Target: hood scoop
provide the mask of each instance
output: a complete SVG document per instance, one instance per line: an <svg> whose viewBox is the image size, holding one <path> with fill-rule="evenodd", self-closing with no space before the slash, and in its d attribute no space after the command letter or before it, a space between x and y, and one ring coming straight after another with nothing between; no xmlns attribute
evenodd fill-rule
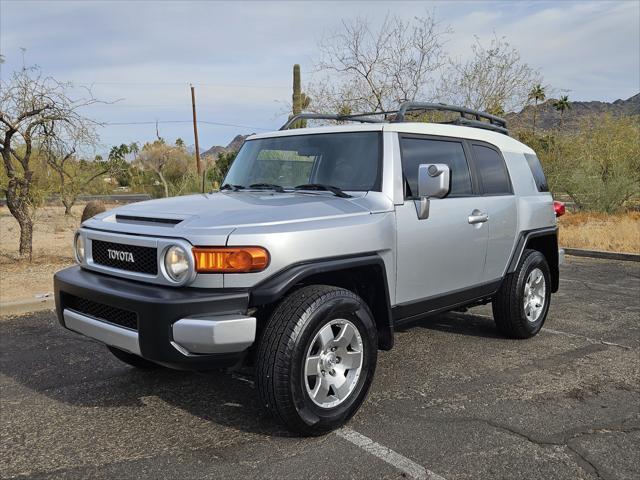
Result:
<svg viewBox="0 0 640 480"><path fill-rule="evenodd" d="M115 219L117 223L126 224L145 225L156 226L160 225L165 226L170 226L172 227L184 221L184 219L168 218L151 217L130 215L124 214L116 214Z"/></svg>

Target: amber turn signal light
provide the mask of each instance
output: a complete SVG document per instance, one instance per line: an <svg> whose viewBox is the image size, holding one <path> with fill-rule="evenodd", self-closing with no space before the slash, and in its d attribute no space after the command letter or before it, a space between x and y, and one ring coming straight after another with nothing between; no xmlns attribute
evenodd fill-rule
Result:
<svg viewBox="0 0 640 480"><path fill-rule="evenodd" d="M264 270L267 266L269 262L269 254L266 249L259 247L193 247L192 251L195 261L196 271L200 273L239 273L256 272Z"/></svg>

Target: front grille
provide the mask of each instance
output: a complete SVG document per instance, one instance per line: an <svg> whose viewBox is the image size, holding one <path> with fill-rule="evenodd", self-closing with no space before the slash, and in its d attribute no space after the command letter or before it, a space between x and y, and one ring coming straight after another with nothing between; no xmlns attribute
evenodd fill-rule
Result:
<svg viewBox="0 0 640 480"><path fill-rule="evenodd" d="M92 252L93 262L97 264L128 271L143 273L153 275L157 275L157 250L153 247L147 247L123 244L97 240L92 240Z"/></svg>
<svg viewBox="0 0 640 480"><path fill-rule="evenodd" d="M64 307L77 312L83 314L93 317L98 320L104 321L136 331L138 330L138 321L136 313L126 310L96 302L72 295L65 294L64 303Z"/></svg>

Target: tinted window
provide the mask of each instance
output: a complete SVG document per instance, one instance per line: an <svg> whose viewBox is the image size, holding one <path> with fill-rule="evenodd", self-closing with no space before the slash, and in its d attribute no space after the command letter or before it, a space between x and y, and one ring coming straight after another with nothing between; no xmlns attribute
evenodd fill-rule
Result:
<svg viewBox="0 0 640 480"><path fill-rule="evenodd" d="M506 167L503 160L497 151L485 146L479 145L473 145L474 156L476 165L483 189L485 194L490 195L511 194L511 188Z"/></svg>
<svg viewBox="0 0 640 480"><path fill-rule="evenodd" d="M530 168L536 184L537 188L539 192L548 192L549 190L548 184L546 179L539 158L534 154L524 154L525 157Z"/></svg>
<svg viewBox="0 0 640 480"><path fill-rule="evenodd" d="M401 138L402 166L407 185L406 198L418 198L418 168L420 164L426 164L439 163L448 165L451 171L451 189L448 196L463 196L472 195L471 179L463 147L460 142L412 138Z"/></svg>
<svg viewBox="0 0 640 480"><path fill-rule="evenodd" d="M286 136L251 140L244 142L223 183L246 186L261 183L277 184L288 189L302 184L315 183L327 184L346 190L357 191L380 190L381 137L378 132L351 132L343 133Z"/></svg>

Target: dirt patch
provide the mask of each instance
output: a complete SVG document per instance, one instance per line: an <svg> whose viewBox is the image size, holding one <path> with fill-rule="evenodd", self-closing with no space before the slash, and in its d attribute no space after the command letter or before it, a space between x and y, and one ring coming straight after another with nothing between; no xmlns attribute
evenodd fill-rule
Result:
<svg viewBox="0 0 640 480"><path fill-rule="evenodd" d="M84 205L76 205L72 211L72 215L65 216L63 207L47 206L38 210L34 224L33 249L33 258L31 262L19 258L18 251L20 228L6 207L0 207L0 303L14 301L35 299L37 296L53 292L53 273L74 263L72 245L73 234L80 224L80 218ZM106 207L113 208L115 204Z"/></svg>

